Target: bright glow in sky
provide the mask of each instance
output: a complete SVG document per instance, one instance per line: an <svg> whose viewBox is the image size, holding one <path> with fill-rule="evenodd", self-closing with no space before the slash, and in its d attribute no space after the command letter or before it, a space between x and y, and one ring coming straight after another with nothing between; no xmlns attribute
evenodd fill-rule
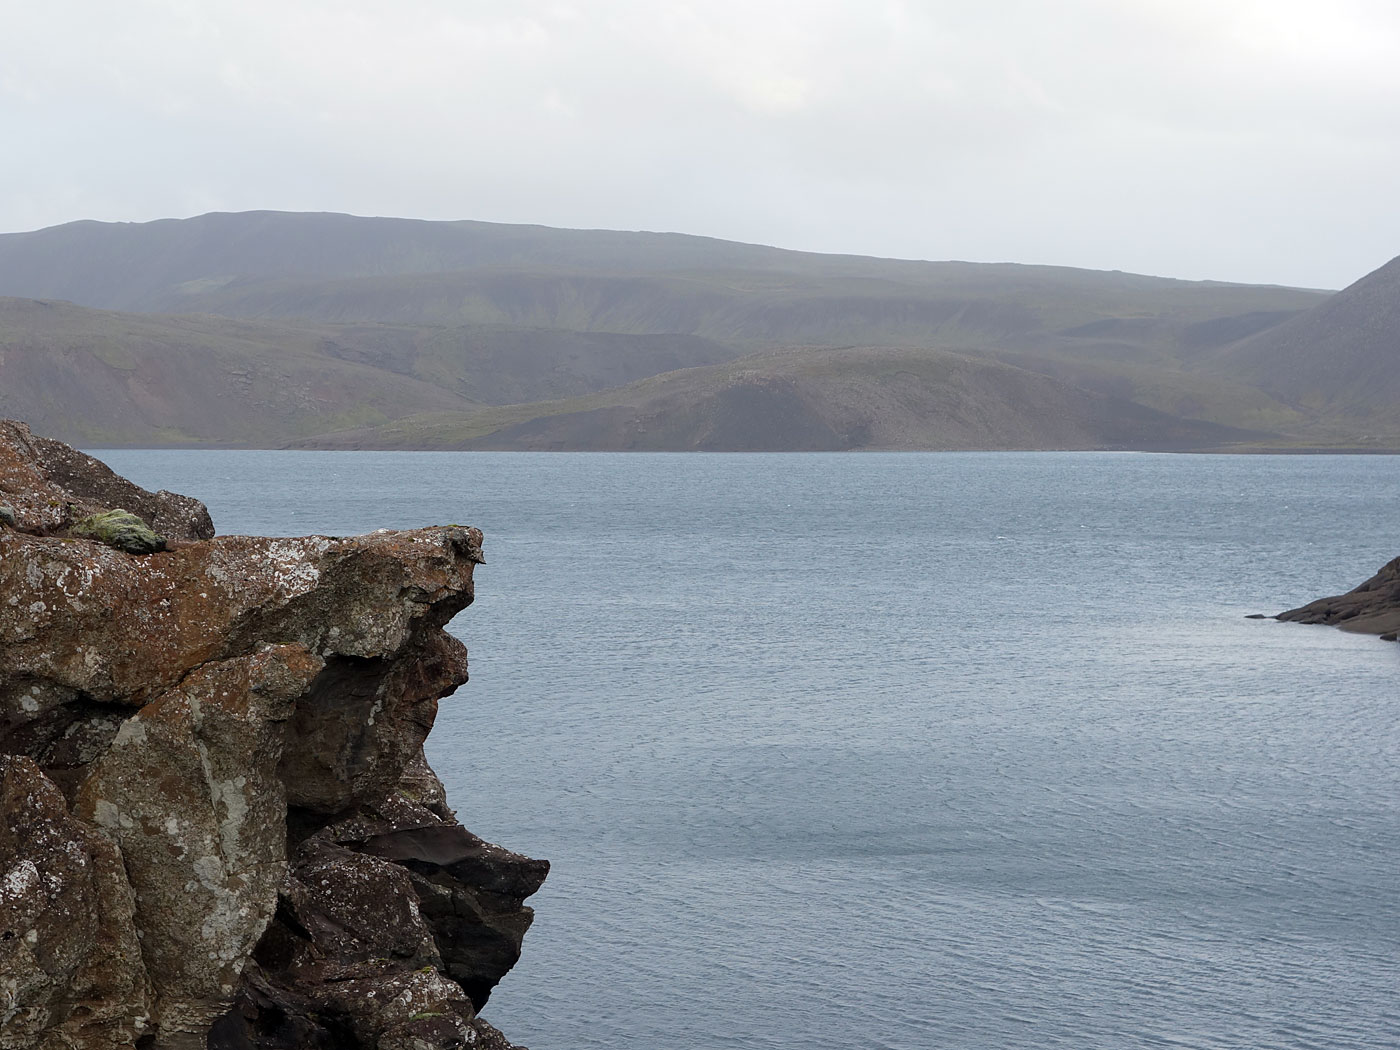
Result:
<svg viewBox="0 0 1400 1050"><path fill-rule="evenodd" d="M17 231L84 218L132 220L260 208L678 231L813 250L920 258L1050 263L1187 277L1341 287L1399 253L1400 6L1369 0L924 0L745 0L548 2L544 0L46 0L0 0L0 132L8 149L0 171L0 230Z"/></svg>

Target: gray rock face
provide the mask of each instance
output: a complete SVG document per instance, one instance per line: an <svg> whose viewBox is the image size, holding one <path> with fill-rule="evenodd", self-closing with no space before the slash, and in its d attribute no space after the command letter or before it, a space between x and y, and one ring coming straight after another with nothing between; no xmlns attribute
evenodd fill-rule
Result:
<svg viewBox="0 0 1400 1050"><path fill-rule="evenodd" d="M0 492L15 509L16 525L0 534L0 1050L330 1047L344 1048L509 1047L475 1012L516 959L533 914L522 902L541 885L549 866L482 842L459 825L421 752L440 700L467 679L466 651L442 628L472 597L472 570L481 560L481 533L454 526L336 539L213 538L207 514L194 500L136 489L88 457L0 421ZM75 520L115 503L176 540L171 550L136 555L75 535Z"/></svg>

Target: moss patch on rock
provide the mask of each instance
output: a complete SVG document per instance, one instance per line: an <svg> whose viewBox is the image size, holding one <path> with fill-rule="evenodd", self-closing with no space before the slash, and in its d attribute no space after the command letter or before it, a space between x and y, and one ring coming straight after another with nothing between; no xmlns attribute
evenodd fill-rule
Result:
<svg viewBox="0 0 1400 1050"><path fill-rule="evenodd" d="M167 540L154 531L141 519L128 511L117 509L92 515L76 522L69 531L72 536L94 540L130 554L148 554L166 550Z"/></svg>

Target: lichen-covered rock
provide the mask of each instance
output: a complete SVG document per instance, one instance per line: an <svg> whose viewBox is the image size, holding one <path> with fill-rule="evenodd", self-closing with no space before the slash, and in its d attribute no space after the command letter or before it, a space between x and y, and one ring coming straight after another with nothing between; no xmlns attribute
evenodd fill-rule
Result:
<svg viewBox="0 0 1400 1050"><path fill-rule="evenodd" d="M286 801L278 770L285 726L295 702L323 667L323 661L298 645L272 646L243 658L207 664L190 672L176 689L147 704L123 723L104 755L93 764L78 793L75 813L101 828L120 845L136 898L136 919L157 1004L156 1020L165 1041L182 1032L202 1039L210 1023L229 1006L245 963L272 915L285 875Z"/></svg>
<svg viewBox="0 0 1400 1050"><path fill-rule="evenodd" d="M342 539L225 537L138 559L97 543L0 532L0 731L25 724L80 695L102 703L138 706L173 688L191 667L253 651L262 644L299 644L326 658L343 685L366 673L385 688L426 675L443 694L466 679L462 645L439 629L471 599L471 569L480 557L480 534L474 530L437 528ZM390 718L355 727L356 741L338 733L335 748L349 747L360 791L392 785L425 736L436 706L416 688L413 703L430 705L407 727ZM317 731L349 717L325 694L301 717L304 731ZM381 746L392 750L394 768L367 780ZM377 696L355 713L367 715L376 701L399 704L399 697ZM423 648L434 653L432 668L419 663ZM410 744L394 743L403 730L418 738Z"/></svg>
<svg viewBox="0 0 1400 1050"><path fill-rule="evenodd" d="M481 842L458 824L421 752L441 699L466 680L466 649L442 628L472 597L472 571L481 558L481 533L455 526L347 538L214 538L196 501L136 489L89 458L0 420L0 490L16 509L17 527L0 533L0 1050L143 1050L509 1047L474 1011L517 957L532 914L522 901L539 887L549 866ZM171 531L174 550L138 555L79 536L74 522L95 503L131 507L146 527Z"/></svg>
<svg viewBox="0 0 1400 1050"><path fill-rule="evenodd" d="M15 514L15 527L36 534L56 534L78 519L118 507L132 513L157 533L173 540L198 540L211 538L215 531L206 508L198 500L164 491L152 493L115 474L105 464L61 442L33 435L25 424L11 420L0 420L0 496Z"/></svg>
<svg viewBox="0 0 1400 1050"><path fill-rule="evenodd" d="M1318 599L1301 607L1278 614L1275 619L1292 622L1333 625L1350 632L1388 636L1400 631L1400 558L1395 558L1386 564L1372 577L1345 594Z"/></svg>
<svg viewBox="0 0 1400 1050"><path fill-rule="evenodd" d="M125 874L120 851L108 837L70 814L62 793L44 775L37 763L26 757L0 754L0 1047L132 1047L151 1032L151 998L134 919L134 895Z"/></svg>
<svg viewBox="0 0 1400 1050"><path fill-rule="evenodd" d="M92 539L129 554L150 554L165 550L167 546L165 538L159 535L137 516L125 510L114 509L80 519L69 527L68 534L75 537Z"/></svg>

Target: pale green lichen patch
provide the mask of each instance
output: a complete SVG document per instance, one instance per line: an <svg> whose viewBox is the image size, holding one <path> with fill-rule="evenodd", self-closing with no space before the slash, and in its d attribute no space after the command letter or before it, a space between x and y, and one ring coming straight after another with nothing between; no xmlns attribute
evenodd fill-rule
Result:
<svg viewBox="0 0 1400 1050"><path fill-rule="evenodd" d="M156 533L141 519L128 511L118 509L107 511L84 518L73 525L69 531L73 536L95 540L130 554L149 554L165 550L167 545L165 538Z"/></svg>

